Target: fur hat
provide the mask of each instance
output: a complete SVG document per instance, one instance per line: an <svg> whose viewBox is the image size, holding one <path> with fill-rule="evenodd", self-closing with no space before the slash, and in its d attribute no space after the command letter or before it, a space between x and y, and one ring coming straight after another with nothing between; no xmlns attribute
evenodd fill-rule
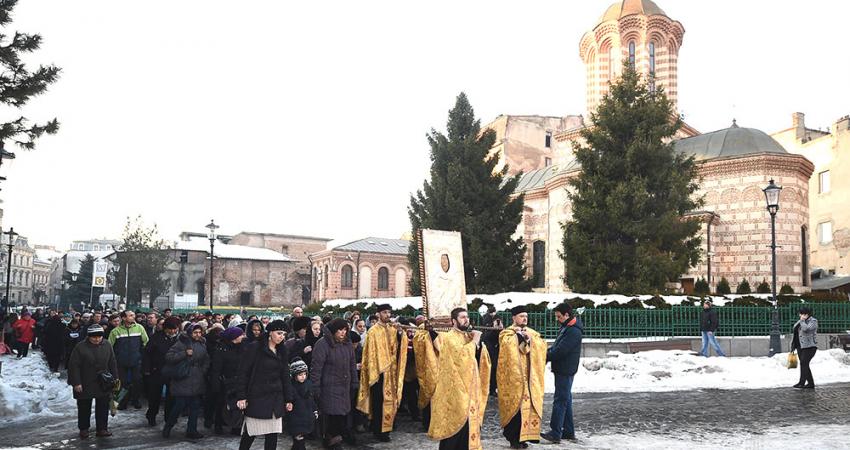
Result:
<svg viewBox="0 0 850 450"><path fill-rule="evenodd" d="M311 319L308 317L301 316L303 317L297 317L293 319L291 323L293 333L303 329L307 329L310 325Z"/></svg>
<svg viewBox="0 0 850 450"><path fill-rule="evenodd" d="M269 323L266 327L266 332L270 333L274 331L285 331L286 329L286 325L284 321L279 319L278 319Z"/></svg>
<svg viewBox="0 0 850 450"><path fill-rule="evenodd" d="M345 320L340 318L335 318L326 325L331 333L335 333L341 329L350 329L349 323Z"/></svg>

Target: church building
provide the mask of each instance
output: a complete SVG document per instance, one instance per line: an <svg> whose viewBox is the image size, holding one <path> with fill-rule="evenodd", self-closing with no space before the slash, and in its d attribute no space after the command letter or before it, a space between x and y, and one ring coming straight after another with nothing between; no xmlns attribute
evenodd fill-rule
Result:
<svg viewBox="0 0 850 450"><path fill-rule="evenodd" d="M702 210L690 213L701 218L703 255L699 264L680 277L676 287L689 294L698 278L707 279L713 292L722 276L727 279L733 290L745 279L753 287L771 278L770 219L762 190L772 180L782 188L780 208L776 220L778 287L788 283L797 293L810 290L809 183L815 166L803 155L789 152L773 138L760 130L740 126L733 121L728 128L703 134L685 123L674 140L675 150L695 157L702 181L699 193L706 200ZM516 193L525 195L523 218L516 233L526 241L528 276L536 282L535 290L541 292L563 292L571 290L564 282L565 266L561 258L563 231L561 225L572 217L568 194L569 180L579 174L581 169L575 160L572 146L583 128L591 125L584 115L570 115L564 117L500 116L486 126L496 131L497 141L491 153L499 155L501 164L508 164L510 174L522 174ZM678 98L677 67L685 30L681 23L672 19L651 0L621 0L610 6L579 42L579 54L586 68L587 111L594 111L610 86L622 73L622 62L627 61L650 82L650 88L662 87L676 108Z"/></svg>

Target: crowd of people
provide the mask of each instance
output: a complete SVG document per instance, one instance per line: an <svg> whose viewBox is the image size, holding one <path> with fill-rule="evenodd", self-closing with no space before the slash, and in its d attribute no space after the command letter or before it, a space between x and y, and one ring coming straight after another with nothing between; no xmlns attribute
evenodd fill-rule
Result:
<svg viewBox="0 0 850 450"><path fill-rule="evenodd" d="M390 305L377 305L376 313L364 319L359 312L347 312L342 318L305 316L300 306L283 319L208 312L180 316L167 309L161 312L89 312L66 317L53 310L15 313L4 318L0 354L7 342L19 358L27 357L29 346L41 347L52 372L64 366L77 403L79 437L89 438L91 408L94 403L96 437L110 436L108 421L110 409L142 408L145 399L147 425L155 428L162 419L161 435L168 439L181 417L186 416L185 437L201 440L198 421L215 433L240 436L239 449L249 449L257 436L263 436L265 449L275 448L284 429L292 441L292 449L304 449L306 439L320 439L326 448L339 449L345 444L356 445L358 433L371 432L379 442L389 442L399 412L420 423L431 439L439 441L439 449L481 449L481 428L488 397L496 395L502 433L512 448L528 448L529 442L575 440L572 406L572 385L579 366L583 325L566 301L552 309L560 328L551 346L528 324L528 313L523 305L511 309L511 324L504 325L492 306L481 317L487 331L473 329L466 309L453 309L450 321L437 328L423 317L393 317ZM805 307L794 329L794 345L802 360L800 387L814 387L808 363L814 355L817 322ZM548 432L542 432L544 372L548 362L554 375L555 390ZM716 317L707 305L704 313L707 326L716 328Z"/></svg>

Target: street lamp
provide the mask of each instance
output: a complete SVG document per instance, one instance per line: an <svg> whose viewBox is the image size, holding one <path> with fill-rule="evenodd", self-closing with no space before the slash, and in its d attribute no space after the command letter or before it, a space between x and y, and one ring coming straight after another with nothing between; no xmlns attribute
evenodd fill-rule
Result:
<svg viewBox="0 0 850 450"><path fill-rule="evenodd" d="M8 231L2 234L6 235L5 243L8 247L8 259L7 264L6 285L6 289L3 309L5 313L9 314L10 285L12 258L13 250L17 235L12 226Z"/></svg>
<svg viewBox="0 0 850 450"><path fill-rule="evenodd" d="M778 303L776 295L777 274L776 263L776 244L775 221L779 206L779 197L782 187L776 185L772 178L767 186L763 190L765 196L767 209L771 217L771 241L772 263L772 292L773 310L771 313L771 321L770 342L769 357L781 352L780 329Z"/></svg>
<svg viewBox="0 0 850 450"><path fill-rule="evenodd" d="M210 311L212 311L214 306L213 303L213 281L214 267L213 263L214 259L214 244L217 238L216 230L220 227L213 222L215 221L211 219L211 222L205 227L209 230L208 233L208 237L210 244L210 276L209 295L209 299Z"/></svg>

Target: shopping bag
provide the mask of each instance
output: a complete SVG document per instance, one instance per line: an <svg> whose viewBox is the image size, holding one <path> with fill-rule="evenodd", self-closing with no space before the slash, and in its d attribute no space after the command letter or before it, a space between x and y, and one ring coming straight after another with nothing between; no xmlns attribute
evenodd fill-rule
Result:
<svg viewBox="0 0 850 450"><path fill-rule="evenodd" d="M798 358L796 352L797 351L793 351L789 353L787 363L787 368L789 369L793 369L797 368L798 360Z"/></svg>

